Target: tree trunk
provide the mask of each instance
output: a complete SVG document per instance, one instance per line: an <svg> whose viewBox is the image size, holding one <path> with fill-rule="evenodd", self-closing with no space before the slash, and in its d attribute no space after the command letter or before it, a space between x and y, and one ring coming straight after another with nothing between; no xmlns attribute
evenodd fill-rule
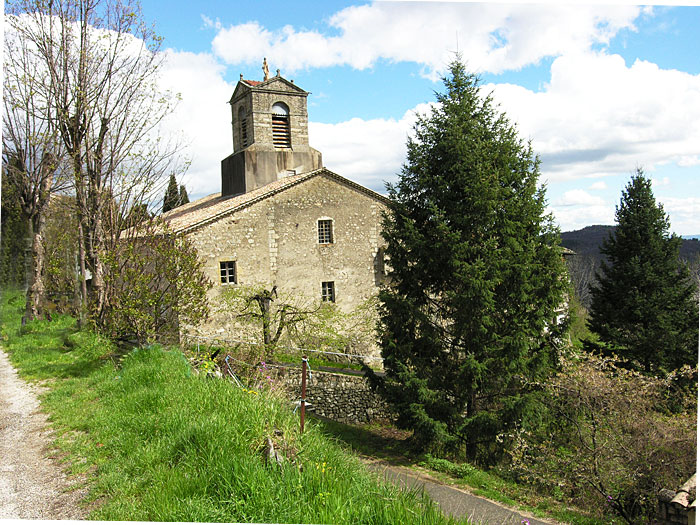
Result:
<svg viewBox="0 0 700 525"><path fill-rule="evenodd" d="M40 168L38 188L35 195L32 199L27 198L24 206L29 228L28 239L30 246L30 271L28 276L25 313L22 319L22 326L28 321L39 319L42 313L42 304L45 299L45 288L43 278L43 272L45 261L45 252L43 240L44 229L53 181L53 174L56 169L56 158L48 151L42 156Z"/></svg>
<svg viewBox="0 0 700 525"><path fill-rule="evenodd" d="M43 271L45 263L45 251L43 241L43 232L45 221L45 214L41 213L33 219L32 235L31 258L33 269L30 284L27 293L27 298L25 312L26 321L38 319L43 315L42 306L45 296L45 289L43 277Z"/></svg>
<svg viewBox="0 0 700 525"><path fill-rule="evenodd" d="M78 127L74 127L69 135L70 139L65 141L74 144L78 144L78 146L74 146L71 152L73 164L73 170L76 200L76 215L78 226L78 264L80 273L79 277L80 301L78 312L78 326L80 329L84 325L87 308L87 301L88 295L86 277L87 270L86 265L86 252L85 225L86 219L85 215L86 203L85 188L82 173L82 161L80 151L80 140L82 140Z"/></svg>
<svg viewBox="0 0 700 525"><path fill-rule="evenodd" d="M80 286L80 300L78 320L78 325L80 329L83 325L85 320L85 315L87 308L87 294L86 271L86 260L84 240L84 232L82 223L79 215L78 226L78 260L80 272L79 280Z"/></svg>
<svg viewBox="0 0 700 525"><path fill-rule="evenodd" d="M477 451L477 447L473 436L467 436L465 443L465 453L466 457L469 461L473 461L476 459ZM470 386L467 390L466 418L469 418L473 416L475 412L475 405L476 397L473 388Z"/></svg>
<svg viewBox="0 0 700 525"><path fill-rule="evenodd" d="M26 287L25 294L25 312L21 321L22 327L29 321L37 319L38 313L34 306L34 301L32 298L32 291L34 287L34 280L35 276L33 251L34 247L34 233L33 222L30 216L27 220L28 224L28 228L26 240L25 257L25 274L26 272L25 283Z"/></svg>
<svg viewBox="0 0 700 525"><path fill-rule="evenodd" d="M273 349L271 331L271 316L270 314L271 298L265 294L260 301L260 307L262 312L263 330L263 336L265 359L269 361L272 357Z"/></svg>
<svg viewBox="0 0 700 525"><path fill-rule="evenodd" d="M89 233L89 255L92 271L92 290L94 312L92 312L93 318L98 324L102 321L103 311L106 301L105 272L103 258L103 254L106 243L103 217L105 200L105 180L103 172L103 157L105 141L109 127L109 119L102 118L98 137L93 150L86 155L86 163L88 182L89 221L90 228Z"/></svg>

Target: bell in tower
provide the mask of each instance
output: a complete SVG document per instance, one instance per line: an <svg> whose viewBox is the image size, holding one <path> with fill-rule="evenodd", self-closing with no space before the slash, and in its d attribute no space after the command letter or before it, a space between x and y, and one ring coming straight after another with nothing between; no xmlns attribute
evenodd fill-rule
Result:
<svg viewBox="0 0 700 525"><path fill-rule="evenodd" d="M266 59L263 63L264 81L256 81L240 79L229 102L232 114L233 154L222 161L222 196L232 196L248 192L287 176L308 172L322 167L322 157L320 152L310 147L308 141L307 92L280 76L279 69L274 77L269 78Z"/></svg>

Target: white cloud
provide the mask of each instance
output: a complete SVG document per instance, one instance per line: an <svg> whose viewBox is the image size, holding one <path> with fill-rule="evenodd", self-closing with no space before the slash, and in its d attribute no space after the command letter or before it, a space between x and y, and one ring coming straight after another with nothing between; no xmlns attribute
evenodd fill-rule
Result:
<svg viewBox="0 0 700 525"><path fill-rule="evenodd" d="M610 225L615 223L615 208L613 204L602 204L594 206L551 206L548 210L554 214L556 220L561 226L562 231L570 231L580 229L590 225L599 224Z"/></svg>
<svg viewBox="0 0 700 525"><path fill-rule="evenodd" d="M651 180L654 187L659 187L668 186L672 183L671 182L669 177L665 177L661 179L652 178Z"/></svg>
<svg viewBox="0 0 700 525"><path fill-rule="evenodd" d="M682 167L690 167L700 165L700 155L689 155L685 156L681 156L678 161L678 165Z"/></svg>
<svg viewBox="0 0 700 525"><path fill-rule="evenodd" d="M663 204L664 210L669 216L671 224L671 230L680 235L697 235L700 231L700 221L697 220L700 215L700 197L687 197L683 198L673 197L659 197L657 200Z"/></svg>
<svg viewBox="0 0 700 525"><path fill-rule="evenodd" d="M641 10L636 6L577 6L471 3L405 3L377 2L372 4L347 7L331 17L328 22L329 35L316 31L296 29L288 25L280 29L270 30L253 21L221 28L212 43L214 53L230 64L256 64L264 57L288 73L302 69L344 65L359 69L370 68L380 60L415 62L424 66L426 75L436 79L453 57L458 47L472 70L498 72L534 64L546 57L561 55L588 49L595 43L606 43L623 28L635 29L633 23Z"/></svg>
<svg viewBox="0 0 700 525"><path fill-rule="evenodd" d="M522 135L532 138L534 149L543 159L542 172L549 181L573 180L582 177L599 177L629 172L639 165L652 172L655 167L669 163L691 166L700 153L700 76L673 70L664 70L651 63L638 60L628 67L620 56L589 52L558 57L552 64L550 81L540 93L516 85L504 84L485 86L494 91L494 96L511 119L517 122Z"/></svg>
<svg viewBox="0 0 700 525"><path fill-rule="evenodd" d="M384 192L384 183L394 181L405 159L407 137L411 134L417 113L427 113L431 104L421 104L405 113L401 119L379 119L365 120L357 118L335 124L310 122L310 144L322 152L324 165L329 169L379 192Z"/></svg>
<svg viewBox="0 0 700 525"><path fill-rule="evenodd" d="M211 55L167 50L165 65L163 70L162 87L178 92L183 97L174 114L169 117L165 123L167 128L176 133L183 132L187 146L184 153L191 158L191 165L184 179L190 195L201 195L220 191L220 161L233 151L230 108L227 102L233 92L234 87L223 79L224 69Z"/></svg>
<svg viewBox="0 0 700 525"><path fill-rule="evenodd" d="M578 189L565 192L562 197L556 200L553 204L558 207L565 206L578 206L582 205L589 206L604 206L604 200L600 197L591 195L584 190Z"/></svg>
<svg viewBox="0 0 700 525"><path fill-rule="evenodd" d="M218 17L214 20L213 20L209 17L201 13L201 17L205 28L213 28L217 30L221 30L223 26L219 18Z"/></svg>
<svg viewBox="0 0 700 525"><path fill-rule="evenodd" d="M589 189L594 190L606 190L608 187L605 181L598 181L590 185Z"/></svg>
<svg viewBox="0 0 700 525"><path fill-rule="evenodd" d="M579 229L592 224L614 224L614 205L601 197L592 195L581 189L573 189L565 192L549 206L549 211L552 212L563 231L567 231Z"/></svg>

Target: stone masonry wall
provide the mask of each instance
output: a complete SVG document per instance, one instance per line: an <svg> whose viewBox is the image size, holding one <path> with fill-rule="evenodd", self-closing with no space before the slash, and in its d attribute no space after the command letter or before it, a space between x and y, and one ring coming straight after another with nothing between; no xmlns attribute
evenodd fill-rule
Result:
<svg viewBox="0 0 700 525"><path fill-rule="evenodd" d="M204 262L204 271L214 284L208 295L213 308L209 320L197 328L198 335L236 338L240 337L227 312L216 309L222 291L231 286L265 285L269 290L276 284L279 294L291 294L314 301L320 301L322 281L335 282L336 305L344 312L349 312L379 291L379 286L384 278L381 226L382 211L386 208L382 202L356 189L325 176L316 176L300 184L188 233ZM219 265L223 261L235 261L239 284L221 284ZM332 219L334 242L330 244L319 244L317 226L318 219ZM369 355L377 354L374 348Z"/></svg>
<svg viewBox="0 0 700 525"><path fill-rule="evenodd" d="M243 89L233 102L231 108L234 151L239 151L242 146L240 136L240 126L236 124L241 106L248 119L248 144L255 143L273 145L272 131L271 110L274 103L279 102L285 103L289 107L290 129L292 140L292 147L305 146L309 145L308 129L307 92L294 89L281 80L273 80L263 89Z"/></svg>
<svg viewBox="0 0 700 525"><path fill-rule="evenodd" d="M367 423L377 420L392 420L394 416L388 406L379 396L372 392L367 381L364 377L311 370L311 379L307 378L307 391L306 402L312 404L308 411L327 418L346 423ZM284 385L292 401L298 401L301 396L301 370L297 368L277 368L276 378Z"/></svg>

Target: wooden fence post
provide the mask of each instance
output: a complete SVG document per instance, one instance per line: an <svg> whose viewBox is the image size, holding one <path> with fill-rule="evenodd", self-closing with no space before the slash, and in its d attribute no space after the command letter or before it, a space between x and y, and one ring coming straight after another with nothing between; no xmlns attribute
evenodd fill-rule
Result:
<svg viewBox="0 0 700 525"><path fill-rule="evenodd" d="M305 416L306 394L306 387L307 365L308 361L307 356L302 356L302 388L300 406L300 432L302 435L304 430Z"/></svg>

